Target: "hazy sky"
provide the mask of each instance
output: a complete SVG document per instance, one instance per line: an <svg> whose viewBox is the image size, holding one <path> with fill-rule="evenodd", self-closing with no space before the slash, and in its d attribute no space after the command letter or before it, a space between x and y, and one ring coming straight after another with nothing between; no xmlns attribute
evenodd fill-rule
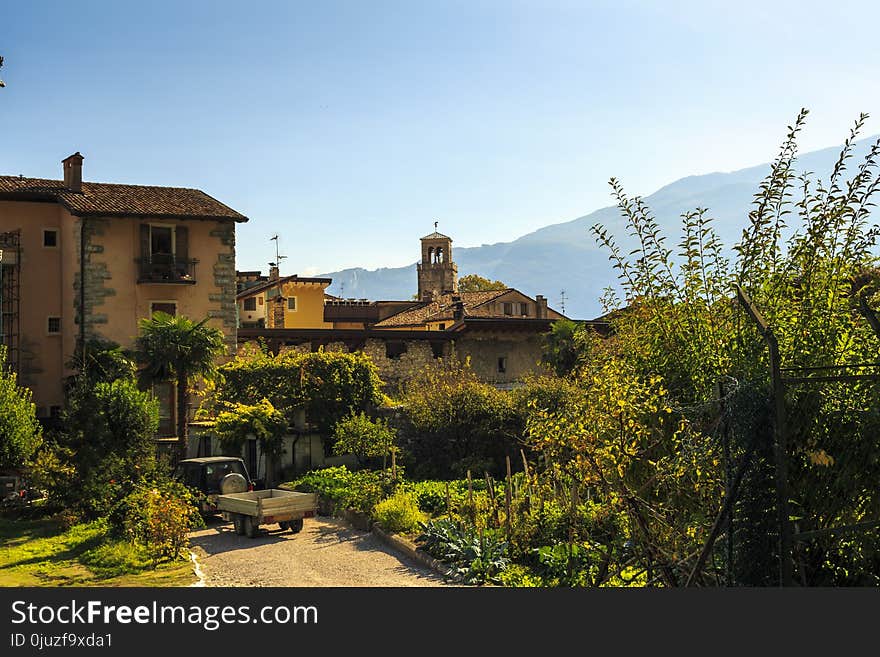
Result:
<svg viewBox="0 0 880 657"><path fill-rule="evenodd" d="M78 149L84 156L85 180L198 187L251 218L238 232L238 268L265 270L275 254L271 235L280 234L283 273L315 274L353 266L402 266L418 258L418 238L433 230L433 221L461 247L511 240L545 225L566 221L611 204L607 179L619 177L630 194L646 194L685 175L738 169L769 160L801 106L811 110L802 151L840 144L860 111L871 113L864 136L880 132L879 38L880 2L633 2L354 1L350 2L22 1L0 0L0 54L5 57L0 94L0 173L61 178L61 159Z"/></svg>

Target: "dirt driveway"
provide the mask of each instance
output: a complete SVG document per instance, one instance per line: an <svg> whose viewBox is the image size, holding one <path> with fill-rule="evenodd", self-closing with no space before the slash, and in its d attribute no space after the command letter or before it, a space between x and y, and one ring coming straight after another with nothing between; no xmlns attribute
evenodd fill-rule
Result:
<svg viewBox="0 0 880 657"><path fill-rule="evenodd" d="M339 519L325 517L305 518L303 530L296 534L280 531L276 525L263 526L260 537L252 539L235 534L232 525L221 520L209 520L207 527L190 535L191 544L205 577L205 586L230 586L247 587L270 586L313 587L432 587L445 585L442 578L390 550L371 533L355 530Z"/></svg>

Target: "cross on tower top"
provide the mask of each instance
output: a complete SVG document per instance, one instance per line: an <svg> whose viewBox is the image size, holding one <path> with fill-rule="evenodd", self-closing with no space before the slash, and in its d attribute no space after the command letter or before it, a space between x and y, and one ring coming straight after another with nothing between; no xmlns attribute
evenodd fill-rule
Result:
<svg viewBox="0 0 880 657"><path fill-rule="evenodd" d="M438 227L438 223L440 222L436 221L434 223L435 231L437 231Z"/></svg>

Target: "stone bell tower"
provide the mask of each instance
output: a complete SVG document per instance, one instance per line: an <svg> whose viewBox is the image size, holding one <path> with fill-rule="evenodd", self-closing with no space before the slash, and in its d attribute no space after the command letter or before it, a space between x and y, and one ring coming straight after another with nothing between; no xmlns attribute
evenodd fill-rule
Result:
<svg viewBox="0 0 880 657"><path fill-rule="evenodd" d="M418 297L420 301L430 301L443 294L458 293L457 265L452 261L452 239L437 232L437 222L435 222L435 231L421 238L421 262L417 265L418 279Z"/></svg>

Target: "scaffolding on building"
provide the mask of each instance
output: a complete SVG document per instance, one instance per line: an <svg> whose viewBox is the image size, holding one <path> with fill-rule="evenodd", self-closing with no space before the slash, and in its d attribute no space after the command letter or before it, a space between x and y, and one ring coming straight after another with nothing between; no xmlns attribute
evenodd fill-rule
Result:
<svg viewBox="0 0 880 657"><path fill-rule="evenodd" d="M20 308L21 299L20 288L21 272L20 274L21 238L20 230L0 233L0 344L5 345L7 350L7 369L13 372L19 373L20 367L20 323L21 319Z"/></svg>

